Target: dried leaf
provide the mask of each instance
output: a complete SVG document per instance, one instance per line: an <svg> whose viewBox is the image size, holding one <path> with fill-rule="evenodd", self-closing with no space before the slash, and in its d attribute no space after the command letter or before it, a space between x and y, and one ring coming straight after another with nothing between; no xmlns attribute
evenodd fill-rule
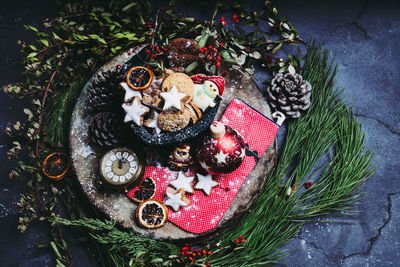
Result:
<svg viewBox="0 0 400 267"><path fill-rule="evenodd" d="M282 46L282 42L280 42L272 51L273 54L277 52Z"/></svg>
<svg viewBox="0 0 400 267"><path fill-rule="evenodd" d="M294 67L290 64L288 67L288 69L289 73L294 74L296 73L296 71Z"/></svg>

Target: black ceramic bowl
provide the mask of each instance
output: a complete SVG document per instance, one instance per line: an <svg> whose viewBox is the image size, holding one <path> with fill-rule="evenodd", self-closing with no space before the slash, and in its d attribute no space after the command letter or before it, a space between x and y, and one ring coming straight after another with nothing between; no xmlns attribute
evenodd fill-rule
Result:
<svg viewBox="0 0 400 267"><path fill-rule="evenodd" d="M219 107L219 102L213 108L209 108L198 121L196 124L189 126L181 130L174 132L163 132L159 134L152 134L144 127L137 126L136 124L131 124L131 128L133 133L142 141L147 144L156 146L173 144L183 142L193 138L201 134L208 129L210 125L213 121L215 117ZM131 68L135 66L141 66L145 64L144 62L146 46L138 54L133 57L122 66L120 71L127 72Z"/></svg>

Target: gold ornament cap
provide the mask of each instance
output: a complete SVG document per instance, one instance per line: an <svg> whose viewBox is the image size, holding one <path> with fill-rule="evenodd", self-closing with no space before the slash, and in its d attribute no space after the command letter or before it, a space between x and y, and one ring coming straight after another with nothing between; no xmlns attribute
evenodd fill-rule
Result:
<svg viewBox="0 0 400 267"><path fill-rule="evenodd" d="M210 128L211 136L216 139L220 138L224 136L226 132L225 125L223 123L216 121L214 121L210 126Z"/></svg>

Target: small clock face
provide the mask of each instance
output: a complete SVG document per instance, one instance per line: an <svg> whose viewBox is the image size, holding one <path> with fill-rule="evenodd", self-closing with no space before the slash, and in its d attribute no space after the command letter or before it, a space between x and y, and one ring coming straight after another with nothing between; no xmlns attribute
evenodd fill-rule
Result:
<svg viewBox="0 0 400 267"><path fill-rule="evenodd" d="M125 185L130 183L138 178L139 171L140 165L139 160L137 156L133 151L123 148L114 149L106 153L101 160L100 169L101 174L105 181L113 185Z"/></svg>

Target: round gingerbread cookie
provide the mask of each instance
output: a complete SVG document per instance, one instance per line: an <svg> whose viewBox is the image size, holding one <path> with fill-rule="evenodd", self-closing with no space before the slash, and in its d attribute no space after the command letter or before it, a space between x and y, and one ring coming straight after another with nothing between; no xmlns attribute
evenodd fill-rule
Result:
<svg viewBox="0 0 400 267"><path fill-rule="evenodd" d="M161 91L164 92L168 92L173 88L171 87L176 86L178 90L178 92L184 93L192 98L194 94L194 84L192 80L189 76L184 73L181 73L169 71L168 74L169 74L164 80L161 86Z"/></svg>
<svg viewBox="0 0 400 267"><path fill-rule="evenodd" d="M185 109L184 108L183 112L175 110L175 109L170 108L168 109L163 111L159 114L157 123L159 128L165 131L170 132L174 132L180 130L184 128L189 124L191 116L189 112Z"/></svg>

